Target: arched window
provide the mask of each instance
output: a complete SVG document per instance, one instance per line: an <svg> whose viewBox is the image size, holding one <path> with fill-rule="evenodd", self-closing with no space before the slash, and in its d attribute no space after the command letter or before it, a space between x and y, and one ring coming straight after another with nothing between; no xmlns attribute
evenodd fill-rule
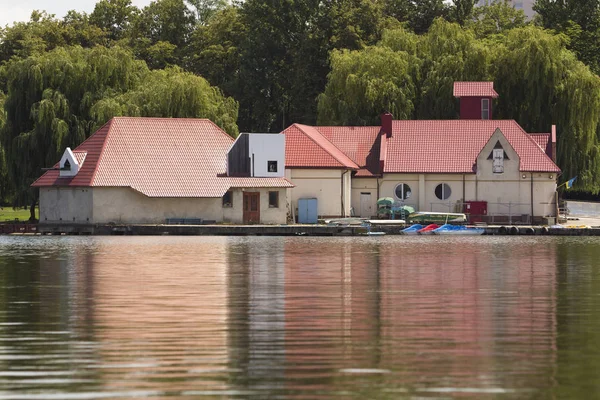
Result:
<svg viewBox="0 0 600 400"><path fill-rule="evenodd" d="M451 189L449 185L445 183L444 183L437 185L435 189L435 194L437 198L441 200L445 200L449 198L451 195Z"/></svg>
<svg viewBox="0 0 600 400"><path fill-rule="evenodd" d="M410 186L404 183L401 183L396 186L395 191L395 195L397 199L401 200L405 200L411 197L411 190Z"/></svg>

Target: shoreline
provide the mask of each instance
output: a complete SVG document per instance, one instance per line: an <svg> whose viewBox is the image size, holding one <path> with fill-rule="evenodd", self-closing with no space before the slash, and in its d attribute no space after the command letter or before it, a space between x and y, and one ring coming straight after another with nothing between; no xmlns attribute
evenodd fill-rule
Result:
<svg viewBox="0 0 600 400"><path fill-rule="evenodd" d="M155 224L49 224L0 224L0 234L11 235L121 235L155 236L166 235L223 236L366 236L368 232L379 232L388 235L400 235L404 225L385 225L371 226L370 231L366 226L356 225L305 225L301 224L279 225L226 225L222 224L208 225L177 225ZM534 225L497 225L479 226L485 230L484 235L531 235L568 236L600 236L600 227L586 227L580 226L553 227Z"/></svg>

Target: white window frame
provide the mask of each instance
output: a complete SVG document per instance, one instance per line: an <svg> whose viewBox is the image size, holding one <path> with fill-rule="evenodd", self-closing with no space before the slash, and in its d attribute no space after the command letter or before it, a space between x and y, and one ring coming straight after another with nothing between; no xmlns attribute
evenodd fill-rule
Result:
<svg viewBox="0 0 600 400"><path fill-rule="evenodd" d="M489 120L490 118L490 103L489 99L485 98L484 98L482 99L481 100L481 119L484 120ZM484 106L485 103L485 108Z"/></svg>

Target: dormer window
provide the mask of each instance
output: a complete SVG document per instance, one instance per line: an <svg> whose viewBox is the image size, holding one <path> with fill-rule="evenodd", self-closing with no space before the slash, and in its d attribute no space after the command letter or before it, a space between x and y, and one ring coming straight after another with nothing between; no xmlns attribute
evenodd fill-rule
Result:
<svg viewBox="0 0 600 400"><path fill-rule="evenodd" d="M69 161L70 160L65 160L65 161L62 168L61 169L65 171L70 171L71 169L71 165Z"/></svg>
<svg viewBox="0 0 600 400"><path fill-rule="evenodd" d="M489 99L485 99L485 98L481 100L481 118L482 120L486 120L490 119L489 116L490 112L489 107Z"/></svg>

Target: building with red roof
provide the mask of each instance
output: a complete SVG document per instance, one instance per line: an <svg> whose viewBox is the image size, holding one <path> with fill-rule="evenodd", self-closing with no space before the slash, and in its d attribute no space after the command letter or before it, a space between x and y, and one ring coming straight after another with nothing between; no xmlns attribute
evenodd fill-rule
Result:
<svg viewBox="0 0 600 400"><path fill-rule="evenodd" d="M294 186L284 177L283 165L278 172L237 174L233 177L227 174L228 153L234 147L234 140L210 120L205 119L116 117L109 121L74 150L67 149L58 164L44 173L32 186L40 188L40 223L164 223L176 221L180 223L209 221L242 223L246 222L285 223L287 219L286 190ZM270 159L284 161L284 142L275 135L257 135L263 138L254 141L267 142L270 136L277 144L267 149L274 155L260 154L263 150L256 148L257 160ZM256 164L256 171L263 165Z"/></svg>
<svg viewBox="0 0 600 400"><path fill-rule="evenodd" d="M556 151L556 131L554 125L550 133L526 133L515 120L492 120L492 99L498 97L491 82L455 82L454 93L461 103L460 120L394 120L390 114L382 114L382 125L365 127L329 127L294 124L282 132L286 137L286 177L297 186L289 192L292 215L300 198L312 197L318 199L318 214L324 216L350 216L373 217L376 213L377 198L390 197L398 204L409 205L420 211L451 212L463 212L466 202L486 203L485 214L501 220L505 217L530 221L556 215L556 180L560 170L555 163Z"/></svg>

